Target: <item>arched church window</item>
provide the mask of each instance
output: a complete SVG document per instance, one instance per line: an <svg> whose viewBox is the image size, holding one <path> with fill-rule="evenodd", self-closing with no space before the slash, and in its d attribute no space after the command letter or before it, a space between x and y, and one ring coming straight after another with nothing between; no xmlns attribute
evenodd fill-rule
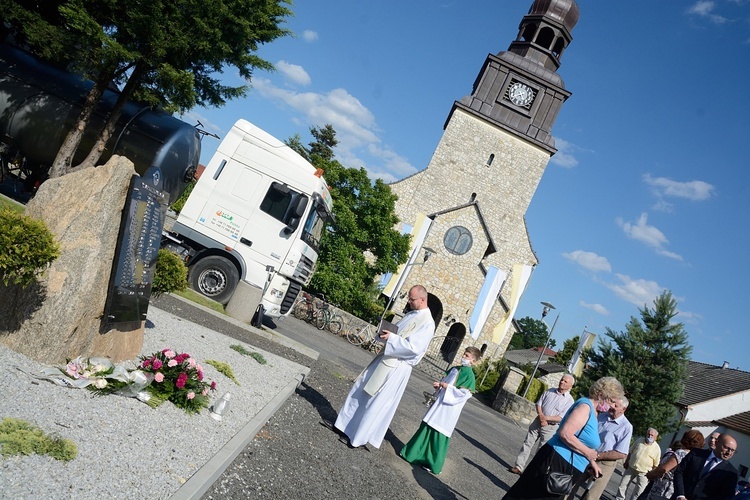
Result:
<svg viewBox="0 0 750 500"><path fill-rule="evenodd" d="M472 246L473 240L472 236L469 230L462 226L455 226L446 231L444 238L444 246L449 252L455 255L462 255L468 252Z"/></svg>

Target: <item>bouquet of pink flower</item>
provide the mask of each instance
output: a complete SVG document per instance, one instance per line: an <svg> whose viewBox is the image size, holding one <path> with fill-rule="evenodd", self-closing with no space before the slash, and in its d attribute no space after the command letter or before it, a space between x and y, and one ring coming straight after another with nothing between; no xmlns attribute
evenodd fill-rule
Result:
<svg viewBox="0 0 750 500"><path fill-rule="evenodd" d="M169 348L148 356L141 356L140 370L153 374L153 382L145 388L152 397L147 403L154 408L165 401L170 401L176 406L190 413L196 413L209 406L210 401L209 392L216 389L216 382L209 383L204 380L203 367L187 353L177 353Z"/></svg>

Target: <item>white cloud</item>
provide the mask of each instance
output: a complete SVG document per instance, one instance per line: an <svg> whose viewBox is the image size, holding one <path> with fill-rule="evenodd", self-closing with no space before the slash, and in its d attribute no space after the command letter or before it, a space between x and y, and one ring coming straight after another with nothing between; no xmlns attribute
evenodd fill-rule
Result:
<svg viewBox="0 0 750 500"><path fill-rule="evenodd" d="M314 31L310 30L304 30L302 33L301 38L306 42L313 42L318 40L318 33Z"/></svg>
<svg viewBox="0 0 750 500"><path fill-rule="evenodd" d="M609 315L609 311L603 306L600 304L589 304L581 300L579 303L582 307L592 310L597 313L603 315Z"/></svg>
<svg viewBox="0 0 750 500"><path fill-rule="evenodd" d="M302 115L300 125L311 127L321 127L330 123L336 132L336 137L339 142L335 149L337 158L346 167L365 167L371 176L382 178L387 182L403 178L416 172L416 168L386 145L382 144L379 128L371 111L343 88L334 89L326 93L302 92L281 88L273 85L269 79L256 78L252 80L254 90L264 97L290 107ZM368 165L362 155L381 160L383 164L376 166Z"/></svg>
<svg viewBox="0 0 750 500"><path fill-rule="evenodd" d="M703 181L697 180L682 182L663 177L653 177L649 174L644 174L643 179L648 185L652 187L657 196L668 196L687 199L693 201L703 201L709 199L713 194L715 190L714 186Z"/></svg>
<svg viewBox="0 0 750 500"><path fill-rule="evenodd" d="M664 248L668 241L664 234L654 226L648 225L647 221L648 217L647 213L642 213L636 223L625 222L622 218L617 218L616 222L623 230L629 238L639 241L656 250L658 254L677 260L681 261L684 259L679 254L669 251Z"/></svg>
<svg viewBox="0 0 750 500"><path fill-rule="evenodd" d="M612 283L604 284L619 297L639 307L648 306L652 306L654 299L662 293L663 289L655 282L642 279L631 279L628 275L616 274L616 277L620 280L620 284Z"/></svg>
<svg viewBox="0 0 750 500"><path fill-rule="evenodd" d="M691 6L687 11L687 13L699 16L707 19L716 24L722 24L728 21L728 19L720 15L711 13L717 5L714 1L704 0L700 0Z"/></svg>
<svg viewBox="0 0 750 500"><path fill-rule="evenodd" d="M612 267L606 258L595 253L581 250L576 250L569 253L562 253L563 257L573 262L590 271L595 272L603 271L610 272Z"/></svg>
<svg viewBox="0 0 750 500"><path fill-rule="evenodd" d="M283 60L280 60L274 65L278 71L284 75L288 79L297 84L305 86L310 85L311 79L309 75L302 66L289 63Z"/></svg>
<svg viewBox="0 0 750 500"><path fill-rule="evenodd" d="M578 161L573 154L576 149L574 145L560 138L555 137L555 146L558 150L556 154L551 157L550 163L566 168L572 168L578 166Z"/></svg>

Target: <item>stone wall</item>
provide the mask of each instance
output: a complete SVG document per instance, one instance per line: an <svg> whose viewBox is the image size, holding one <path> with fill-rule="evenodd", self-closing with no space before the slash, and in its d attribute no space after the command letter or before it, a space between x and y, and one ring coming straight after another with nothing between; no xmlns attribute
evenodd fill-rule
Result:
<svg viewBox="0 0 750 500"><path fill-rule="evenodd" d="M503 389L499 389L492 406L495 410L521 424L528 425L536 416L536 409L534 403L520 396Z"/></svg>

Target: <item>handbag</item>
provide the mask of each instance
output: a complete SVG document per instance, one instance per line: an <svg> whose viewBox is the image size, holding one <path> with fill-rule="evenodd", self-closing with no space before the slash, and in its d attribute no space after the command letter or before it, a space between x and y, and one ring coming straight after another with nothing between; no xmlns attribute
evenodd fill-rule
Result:
<svg viewBox="0 0 750 500"><path fill-rule="evenodd" d="M560 496L569 494L571 492L573 485L573 479L572 474L568 474L560 472L549 472L547 475L546 488L548 493L552 495L558 495Z"/></svg>
<svg viewBox="0 0 750 500"><path fill-rule="evenodd" d="M551 467L551 463L547 466L546 481L546 490L551 495L560 496L567 495L572 491L573 485L573 451L571 448L571 458L569 464L569 473L550 471ZM583 429L582 427L576 435L578 438Z"/></svg>

